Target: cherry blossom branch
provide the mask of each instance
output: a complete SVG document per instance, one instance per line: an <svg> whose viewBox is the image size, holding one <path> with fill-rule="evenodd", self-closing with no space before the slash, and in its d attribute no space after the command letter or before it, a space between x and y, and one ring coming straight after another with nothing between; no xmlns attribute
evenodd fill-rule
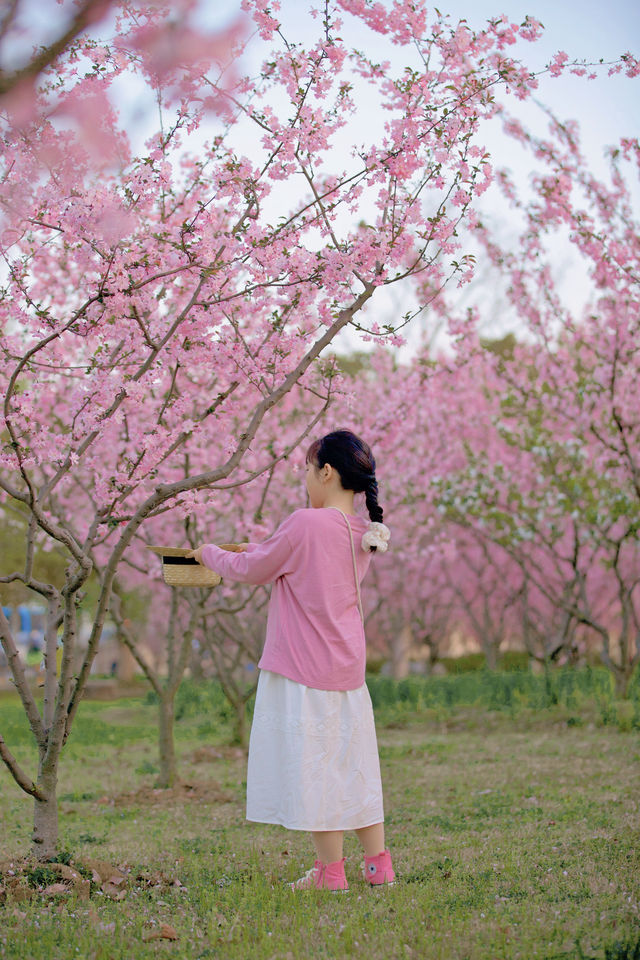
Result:
<svg viewBox="0 0 640 960"><path fill-rule="evenodd" d="M272 471L278 462L288 458L294 450L298 448L304 439L306 439L318 422L322 420L330 404L330 395L322 407L311 421L292 443L288 445L280 455L271 459L268 463L245 475L241 480L231 483L211 483L211 489L221 490L237 488L246 484L256 479L267 471Z"/></svg>
<svg viewBox="0 0 640 960"><path fill-rule="evenodd" d="M78 8L72 21L66 30L55 40L47 46L42 48L26 65L11 73L0 71L0 96L4 96L22 84L36 79L40 73L52 64L85 29L99 18L105 16L111 4L111 0L87 0ZM19 0L12 0L12 4L2 22L2 31L3 35L9 27L18 5Z"/></svg>
<svg viewBox="0 0 640 960"><path fill-rule="evenodd" d="M196 301L202 286L202 278L197 284L189 300L163 338L153 347L145 361L140 365L137 371L131 378L134 382L140 380L148 370L158 354L170 339L187 316ZM72 463L72 455L70 451L66 459L40 493L40 499L47 497L64 476L68 473ZM100 430L96 427L84 440L73 456L76 462L81 459L84 454L100 434ZM110 406L101 416L102 421L109 419L121 405L126 396L126 389L122 388L118 393ZM86 559L77 544L77 553L71 551L81 565L86 566ZM61 536L56 538L69 545ZM43 526L40 514L37 521ZM59 531L63 529L58 525Z"/></svg>
<svg viewBox="0 0 640 960"><path fill-rule="evenodd" d="M122 503L135 488L135 484L131 483L124 486L117 498L115 498L110 507L99 512L98 525L105 524L111 524L115 522L122 522L123 517L114 517L113 510L118 503ZM200 424L216 412L219 407L235 392L241 382L237 380L231 382L228 388L217 396L215 401L206 408L197 420ZM178 450L192 435L192 430L186 430L181 432L160 458L155 461L149 470L155 470ZM130 475L130 480L143 459L147 450L143 449L137 461L133 466ZM158 511L154 511L153 516L158 515Z"/></svg>
<svg viewBox="0 0 640 960"><path fill-rule="evenodd" d="M102 630L116 569L124 551L142 523L151 513L168 500L174 499L179 493L211 486L229 475L240 462L254 437L265 415L294 387L312 363L371 297L376 288L370 283L350 306L340 311L336 320L305 354L293 370L285 377L280 386L258 404L234 451L223 465L217 468L180 481L160 485L140 506L125 528L112 552L106 568L98 601L94 623L87 647L85 658L72 695L67 716L65 739L69 734L81 698L84 691Z"/></svg>

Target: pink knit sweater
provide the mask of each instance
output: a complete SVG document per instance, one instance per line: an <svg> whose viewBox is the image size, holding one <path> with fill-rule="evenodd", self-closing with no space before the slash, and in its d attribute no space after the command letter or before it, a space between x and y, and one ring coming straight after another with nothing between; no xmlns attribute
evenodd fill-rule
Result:
<svg viewBox="0 0 640 960"><path fill-rule="evenodd" d="M349 690L358 688L364 683L366 654L364 630L358 607L350 540L344 516L335 508L299 509L286 519L271 537L261 544L249 544L245 553L227 552L214 545L205 546L202 553L203 564L226 578L253 584L273 583L269 609L265 644L259 667L282 675L309 687L328 690ZM360 516L349 516L349 522L352 529L360 582L368 570L371 555L361 550L361 539L369 524Z"/></svg>

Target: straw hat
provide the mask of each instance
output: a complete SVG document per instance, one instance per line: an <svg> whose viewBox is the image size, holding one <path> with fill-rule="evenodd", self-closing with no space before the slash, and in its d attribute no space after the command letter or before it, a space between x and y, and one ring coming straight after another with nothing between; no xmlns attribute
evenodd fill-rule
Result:
<svg viewBox="0 0 640 960"><path fill-rule="evenodd" d="M180 548L160 546L149 546L148 548L162 558L162 572L164 581L171 586L208 587L214 587L220 584L222 578L215 572L200 564L194 558L186 556L192 552L192 548ZM243 546L236 544L220 544L221 549L233 552L243 552Z"/></svg>

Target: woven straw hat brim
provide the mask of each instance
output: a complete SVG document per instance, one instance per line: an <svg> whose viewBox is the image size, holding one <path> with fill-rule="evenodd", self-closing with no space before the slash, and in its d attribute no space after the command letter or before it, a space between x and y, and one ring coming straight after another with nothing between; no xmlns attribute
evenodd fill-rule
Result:
<svg viewBox="0 0 640 960"><path fill-rule="evenodd" d="M162 558L162 571L164 582L171 586L212 587L219 585L222 579L220 575L186 556L191 552L191 548L182 548L159 546L155 545L147 547ZM221 544L220 547L231 552L241 552L243 548L236 544Z"/></svg>

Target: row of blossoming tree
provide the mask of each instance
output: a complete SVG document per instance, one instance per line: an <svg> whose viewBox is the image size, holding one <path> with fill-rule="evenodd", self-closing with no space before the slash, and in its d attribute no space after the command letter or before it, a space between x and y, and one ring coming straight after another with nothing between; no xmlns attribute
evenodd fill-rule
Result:
<svg viewBox="0 0 640 960"><path fill-rule="evenodd" d="M0 481L3 507L16 534L24 537L24 566L3 575L3 583L19 581L47 605L43 702L39 704L28 682L10 625L0 610L1 641L37 748L37 773L30 775L0 735L0 756L18 786L34 799L34 850L44 858L56 849L58 761L82 700L110 605L118 618L120 579L149 571L144 545L178 533L193 539L214 505L228 540L272 529L265 517L275 471L322 421L333 398L353 393L368 415L361 422L388 462L403 460L403 481L391 498L399 513L413 501L429 514L419 528L407 509L407 551L418 582L421 557L438 543L428 507L438 505L466 530L473 511L455 514L461 497L481 499L480 471L463 460L472 456L459 391L478 387L470 366L488 359L473 349L474 331L462 325L465 347L452 378L424 376L418 359L409 371L388 369L389 406L377 412L370 383L342 384L326 351L348 325L393 345L411 313L397 323L374 324L368 306L382 287L412 285L417 311L437 302L451 277L469 278L472 261L461 246L462 225L478 225L474 204L493 177L482 139L482 122L498 113L498 90L524 98L536 87L536 76L506 51L517 38L536 40L541 26L533 19L514 25L502 16L475 31L428 12L422 2L381 4L334 0L317 13L313 40L298 43L263 0L243 0L244 20L210 35L197 22L197 3L85 2L73 3L68 28L27 62L1 71L2 175L0 194L2 258L0 363L5 386ZM171 676L165 686L147 663L147 675L161 695L165 732L170 725L172 699L195 631L247 608L224 591L214 603L167 604L164 620L174 638ZM443 430L460 438L446 453L448 485L439 490L425 472L424 440L431 438L432 419L404 432L434 391L433 411ZM158 114L158 127L137 147L116 106L123 84L143 92ZM378 63L342 38L344 22L384 37L392 63ZM97 585L89 641L78 662L77 611L90 583ZM38 554L58 550L63 572L58 582L39 577ZM255 75L245 72L252 30L268 51ZM529 400L527 376L515 365L513 409ZM11 36L21 5L13 3L2 23L3 38ZM534 578L527 596L555 601ZM371 119L365 89L371 87L379 112ZM575 619L578 600L571 595L564 606ZM628 56L613 68L637 71ZM60 636L64 652L58 673L55 652ZM482 395L488 417L498 401ZM231 519L245 505L244 524Z"/></svg>
<svg viewBox="0 0 640 960"><path fill-rule="evenodd" d="M573 132L553 121L544 151L552 169L538 181L534 199L522 210L527 257L499 250L482 226L476 227L497 270L507 278L510 296L519 307L519 339L483 344L470 321L460 324L461 350L438 359L426 350L408 364L398 364L386 348L360 358L355 374L336 379L334 401L317 428L348 422L371 440L381 459L385 506L394 530L395 551L377 559L366 589L369 641L388 655L389 645L407 626L435 660L456 630L474 638L490 666L495 666L501 645L518 642L540 663L573 662L587 653L600 657L612 673L618 694L625 695L640 654L637 455L639 450L637 312L632 265L637 232L630 215L630 198L622 172L638 148L628 142L612 154L611 187L588 175ZM202 651L214 653L215 669L237 711L237 738L243 740L244 704L253 687L242 668L258 659L264 628L264 610L253 591L231 585L209 597L186 591L181 602L195 614L193 633ZM199 515L191 514L183 534L175 525L175 514L165 515L164 540L255 539L267 534L292 505L304 503L300 449L257 483L237 485L221 505L209 499ZM543 231L549 232L568 219L579 220L583 229L572 238L591 261L592 297L576 317L566 305L547 261L530 255L534 246L544 255ZM291 397L280 408L272 444L282 440L304 414L304 397ZM566 193L566 159L559 152L569 137L575 165L570 182L579 189L582 207L576 212ZM562 207L541 218L540 205L549 201L549 186L562 183ZM162 754L162 783L175 772L173 751ZM604 252L596 239L618 251L603 277ZM148 585L153 570L145 565L144 576ZM515 204L515 192L501 176ZM155 603L156 616L167 617Z"/></svg>
<svg viewBox="0 0 640 960"><path fill-rule="evenodd" d="M401 596L407 622L431 644L462 622L493 664L500 644L510 636L545 663L560 656L570 661L591 645L612 673L618 694L625 696L640 656L640 390L639 223L633 212L633 179L640 160L638 140L625 140L611 151L608 183L594 177L581 154L576 130L551 118L548 140L533 139L510 120L508 124L545 165L544 173L533 178L533 197L523 202L506 176L499 180L521 218L522 236L503 250L480 222L475 230L517 310L519 335L491 348L478 337L481 313L472 311L459 322L460 345L456 356L436 363L428 353L399 369L388 356L379 364L376 380L387 388L386 409L371 423L386 460L396 463L394 497L409 565L387 562L388 606L398 608L391 598ZM576 274L588 277L587 305L578 307L553 267L549 237L566 226L577 253Z"/></svg>

